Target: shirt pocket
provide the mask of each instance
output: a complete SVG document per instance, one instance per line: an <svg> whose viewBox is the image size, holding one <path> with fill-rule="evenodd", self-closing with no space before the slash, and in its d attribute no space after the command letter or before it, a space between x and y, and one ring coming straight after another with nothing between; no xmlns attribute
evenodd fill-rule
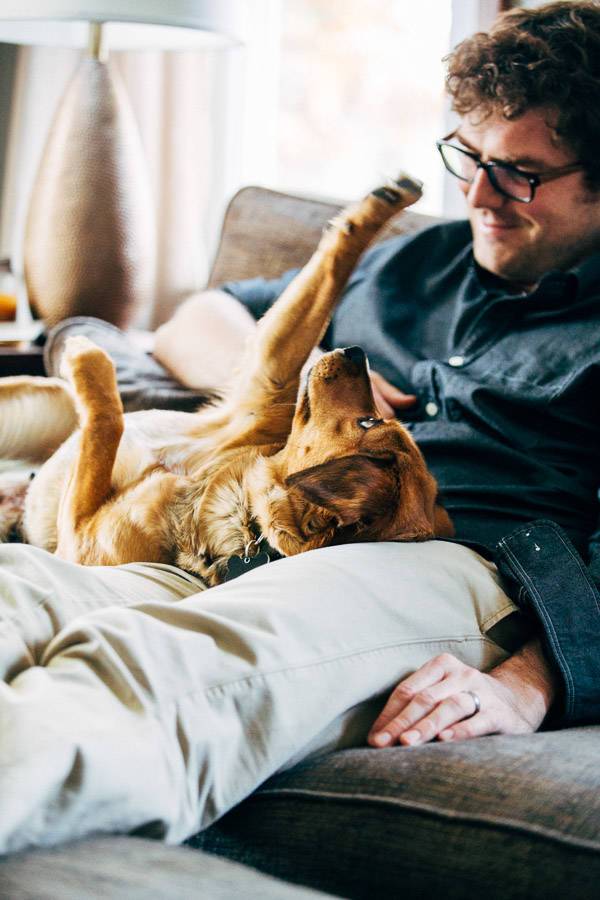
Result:
<svg viewBox="0 0 600 900"><path fill-rule="evenodd" d="M561 392L572 376L573 371L581 366L581 356L587 349L584 343L567 334L563 328L537 332L520 330L504 336L480 352L465 357L465 365L470 371L472 377L485 383L502 385L509 389L532 388L549 398Z"/></svg>

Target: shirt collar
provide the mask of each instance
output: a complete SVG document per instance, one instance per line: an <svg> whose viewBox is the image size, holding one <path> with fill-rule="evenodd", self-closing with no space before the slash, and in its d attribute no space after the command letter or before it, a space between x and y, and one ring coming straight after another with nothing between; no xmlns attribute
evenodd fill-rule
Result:
<svg viewBox="0 0 600 900"><path fill-rule="evenodd" d="M579 296L581 297L593 291L600 295L600 251L587 257L570 271L577 277L579 289Z"/></svg>
<svg viewBox="0 0 600 900"><path fill-rule="evenodd" d="M587 257L581 262L567 271L557 270L552 270L544 274L537 285L532 291L519 293L507 293L505 281L482 267L476 261L471 251L471 269L481 287L490 296L504 296L524 299L542 296L555 303L560 302L572 303L577 299L582 299L591 292L600 293L600 253L595 253Z"/></svg>

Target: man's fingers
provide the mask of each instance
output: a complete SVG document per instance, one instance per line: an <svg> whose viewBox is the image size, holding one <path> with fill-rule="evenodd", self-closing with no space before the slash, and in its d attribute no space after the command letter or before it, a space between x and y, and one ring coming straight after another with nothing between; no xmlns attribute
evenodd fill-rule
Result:
<svg viewBox="0 0 600 900"><path fill-rule="evenodd" d="M371 746L383 747L398 743L413 746L438 738L443 741L457 741L489 734L512 734L531 733L540 725L551 701L546 692L540 700L539 668L536 668L538 648L533 642L487 675L462 662L448 653L441 654L426 663L397 686L371 730L368 739ZM540 708L531 715L532 699ZM515 669L520 677L514 676Z"/></svg>
<svg viewBox="0 0 600 900"><path fill-rule="evenodd" d="M390 419L395 418L395 410L385 399L374 384L372 387L374 398L378 412L383 419Z"/></svg>
<svg viewBox="0 0 600 900"><path fill-rule="evenodd" d="M370 736L370 742L375 746L384 746L397 742L411 745L433 740L441 731L475 713L473 698L450 678L431 688L418 693L402 711L377 729L373 729Z"/></svg>
<svg viewBox="0 0 600 900"><path fill-rule="evenodd" d="M462 664L450 654L445 653L432 658L415 672L399 683L392 693L371 729L369 738L375 738L378 732L386 730L387 723L394 719L412 703L414 704L409 714L410 722L406 719L408 727L419 719L413 717L418 709L422 709L422 715L431 710L432 706L451 693L460 690L458 684L443 681L446 677L460 668Z"/></svg>
<svg viewBox="0 0 600 900"><path fill-rule="evenodd" d="M459 691L444 700L428 715L420 719L414 727L406 729L401 724L396 736L396 722L390 723L386 729L389 734L392 728L394 737L400 742L407 745L414 745L429 742L436 738L443 731L465 720L470 721L477 718L478 713L474 713L473 699L465 691Z"/></svg>
<svg viewBox="0 0 600 900"><path fill-rule="evenodd" d="M415 404L417 400L416 394L407 394L390 383L377 372L370 370L370 376L377 405L381 412L390 410L392 415L395 409L409 408ZM388 413L385 417L391 417ZM386 404L385 411L383 405Z"/></svg>
<svg viewBox="0 0 600 900"><path fill-rule="evenodd" d="M439 740L446 742L458 741L491 734L498 730L495 721L488 715L481 712L471 718L453 725L440 731L438 735Z"/></svg>

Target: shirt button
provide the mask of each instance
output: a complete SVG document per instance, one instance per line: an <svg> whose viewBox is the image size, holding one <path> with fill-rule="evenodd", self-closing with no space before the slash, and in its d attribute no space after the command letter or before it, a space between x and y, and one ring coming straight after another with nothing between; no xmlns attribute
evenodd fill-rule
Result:
<svg viewBox="0 0 600 900"><path fill-rule="evenodd" d="M449 365L455 367L461 367L464 363L464 357L459 355L455 355L450 357L448 361Z"/></svg>
<svg viewBox="0 0 600 900"><path fill-rule="evenodd" d="M439 407L436 403L429 401L425 406L425 411L428 416L433 417L437 415Z"/></svg>

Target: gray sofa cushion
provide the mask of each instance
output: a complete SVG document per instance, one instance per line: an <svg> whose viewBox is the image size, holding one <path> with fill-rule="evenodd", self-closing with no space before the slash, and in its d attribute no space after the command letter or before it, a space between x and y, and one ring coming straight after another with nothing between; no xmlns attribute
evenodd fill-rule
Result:
<svg viewBox="0 0 600 900"><path fill-rule="evenodd" d="M48 850L34 850L0 860L0 896L5 900L86 900L164 900L168 898L208 898L216 900L318 900L326 895L288 885L245 867L204 854L196 854L186 848L165 846L156 841L126 837L99 837Z"/></svg>
<svg viewBox="0 0 600 900"><path fill-rule="evenodd" d="M192 845L241 861L275 875L349 898L371 898L375 896L430 897L439 892L445 899L483 897L487 900L568 896L572 900L598 896L600 881L600 727L590 727L518 737L494 736L453 745L435 743L419 748L361 749L339 752L292 769L268 781L259 791L207 831L192 839Z"/></svg>

